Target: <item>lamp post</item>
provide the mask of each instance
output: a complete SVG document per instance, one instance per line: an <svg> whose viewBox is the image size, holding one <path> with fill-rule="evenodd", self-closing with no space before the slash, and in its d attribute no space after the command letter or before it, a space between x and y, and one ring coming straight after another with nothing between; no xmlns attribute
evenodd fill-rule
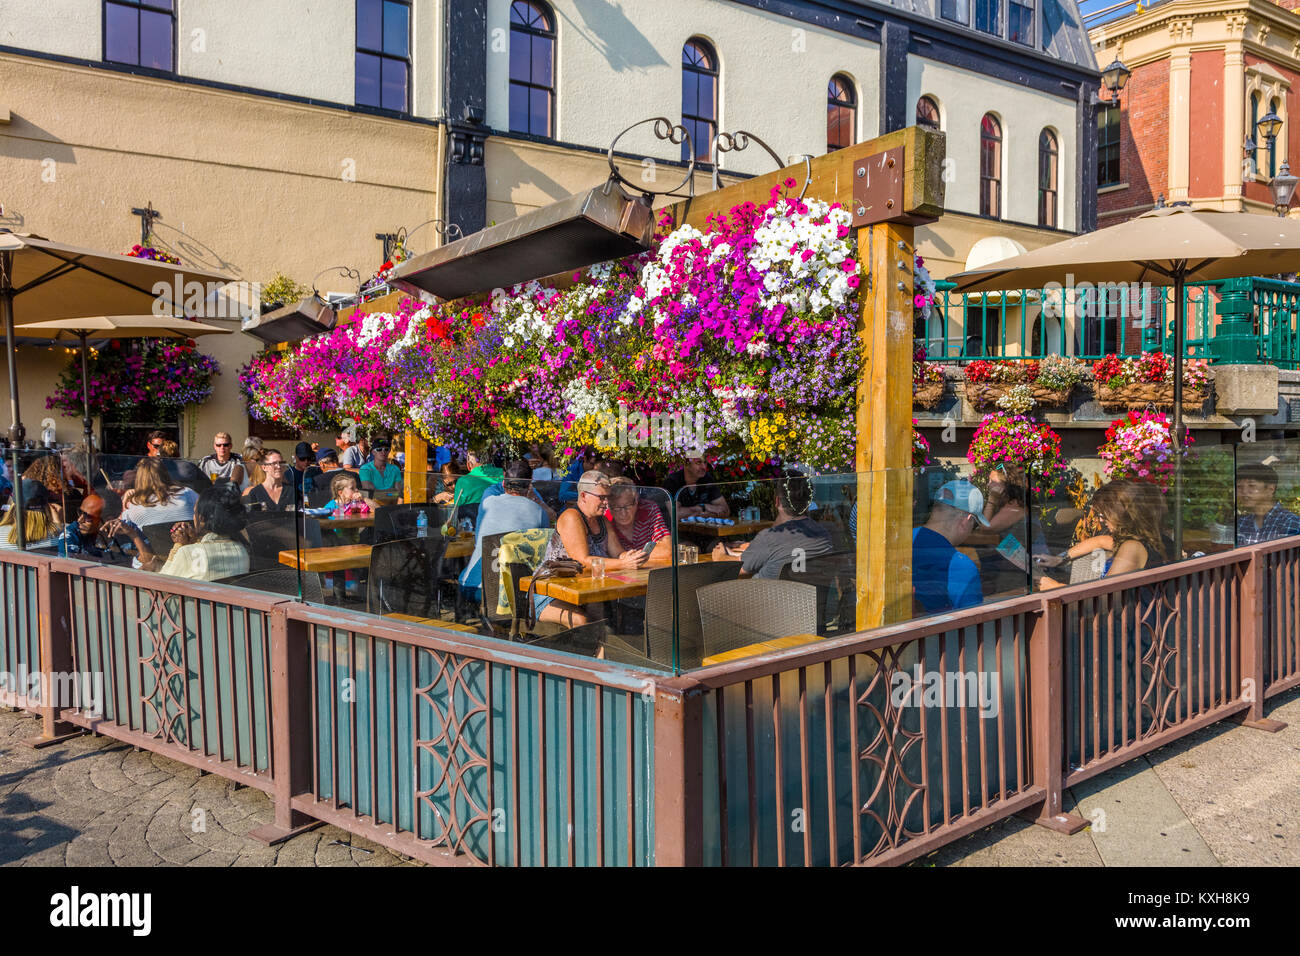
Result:
<svg viewBox="0 0 1300 956"><path fill-rule="evenodd" d="M1291 200L1300 181L1300 177L1292 176L1289 169L1289 161L1284 160L1278 174L1271 179L1269 185L1274 201L1274 209L1279 217L1286 217L1290 207Z"/></svg>
<svg viewBox="0 0 1300 956"><path fill-rule="evenodd" d="M1268 113L1259 119L1256 124L1256 130L1259 136L1264 140L1265 148L1269 153L1271 163L1276 138L1283 124L1282 120L1271 108Z"/></svg>
<svg viewBox="0 0 1300 956"><path fill-rule="evenodd" d="M1115 105L1119 106L1119 95L1131 75L1131 71L1116 57L1102 72L1102 85L1110 91Z"/></svg>

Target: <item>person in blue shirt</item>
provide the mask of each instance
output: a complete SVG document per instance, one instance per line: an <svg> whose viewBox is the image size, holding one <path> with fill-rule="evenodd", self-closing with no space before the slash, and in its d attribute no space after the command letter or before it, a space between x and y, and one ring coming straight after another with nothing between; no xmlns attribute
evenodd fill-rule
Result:
<svg viewBox="0 0 1300 956"><path fill-rule="evenodd" d="M597 457L594 447L588 445L582 449L569 466L560 485L558 496L561 503L574 502L578 497L577 482L583 473L595 468Z"/></svg>
<svg viewBox="0 0 1300 956"><path fill-rule="evenodd" d="M474 552L460 579L460 584L466 593L477 599L486 564L487 573L492 573L493 555L483 555L483 536L552 526L553 516L533 495L531 483L532 468L525 461L517 460L506 463L502 485L502 493L484 498L479 508Z"/></svg>
<svg viewBox="0 0 1300 956"><path fill-rule="evenodd" d="M68 522L64 530L56 540L60 556L75 557L82 556L100 560L113 560L111 549L106 546L99 533L102 527L105 502L101 496L92 493L84 498L80 504L76 522Z"/></svg>
<svg viewBox="0 0 1300 956"><path fill-rule="evenodd" d="M926 613L942 613L979 605L983 600L979 571L974 561L956 550L977 526L989 526L984 514L984 502L982 493L966 479L945 483L933 497L931 513L925 525L914 530L912 579L916 600Z"/></svg>
<svg viewBox="0 0 1300 956"><path fill-rule="evenodd" d="M402 491L402 470L389 460L390 445L388 441L380 439L372 447L372 460L360 466L359 477L362 488L368 491L399 495Z"/></svg>

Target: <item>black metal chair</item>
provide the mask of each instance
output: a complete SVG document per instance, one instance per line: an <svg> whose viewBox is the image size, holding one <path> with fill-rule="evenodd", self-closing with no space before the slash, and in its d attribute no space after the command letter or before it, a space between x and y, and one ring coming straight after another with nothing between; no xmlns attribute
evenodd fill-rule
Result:
<svg viewBox="0 0 1300 956"><path fill-rule="evenodd" d="M367 609L369 613L382 615L396 613L411 614L425 618L437 616L439 605L439 580L442 575L442 565L445 540L441 534L432 534L424 538L413 537L383 542L372 547L367 596Z"/></svg>
<svg viewBox="0 0 1300 956"><path fill-rule="evenodd" d="M375 512L373 530L373 543L378 544L393 540L416 537L418 515L422 510L427 516L430 536L436 534L445 522L445 512L440 506L429 504L400 504L398 505L381 505Z"/></svg>
<svg viewBox="0 0 1300 956"><path fill-rule="evenodd" d="M501 541L505 534L484 535L482 542L481 569L481 602L480 615L485 626L496 636L504 636L509 633L512 618L510 614L502 615L497 612L500 593L500 573L493 569L493 562L498 560Z"/></svg>
<svg viewBox="0 0 1300 956"><path fill-rule="evenodd" d="M323 546L319 521L293 512L251 512L244 531L250 558L250 572L275 569L283 567L279 561L279 552L301 548L315 548Z"/></svg>
<svg viewBox="0 0 1300 956"><path fill-rule="evenodd" d="M162 522L142 526L140 530L149 544L150 549L155 556L165 559L171 553L174 543L171 537L170 530L174 525L181 522Z"/></svg>

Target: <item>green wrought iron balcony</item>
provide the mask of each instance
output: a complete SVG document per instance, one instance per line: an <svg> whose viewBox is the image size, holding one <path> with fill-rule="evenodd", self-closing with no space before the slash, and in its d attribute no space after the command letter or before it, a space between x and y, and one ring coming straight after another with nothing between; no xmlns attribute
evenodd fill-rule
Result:
<svg viewBox="0 0 1300 956"><path fill-rule="evenodd" d="M1073 288L1014 289L1001 292L953 293L954 283L938 280L936 300L927 319L916 320L916 344L925 346L930 360L954 362L987 357L1038 359L1054 353L1093 361L1110 354L1130 355L1146 351L1173 351L1173 293L1171 288L1122 284L1081 284ZM1187 356L1210 359L1217 364L1270 364L1285 369L1300 369L1300 283L1256 276L1186 286Z"/></svg>

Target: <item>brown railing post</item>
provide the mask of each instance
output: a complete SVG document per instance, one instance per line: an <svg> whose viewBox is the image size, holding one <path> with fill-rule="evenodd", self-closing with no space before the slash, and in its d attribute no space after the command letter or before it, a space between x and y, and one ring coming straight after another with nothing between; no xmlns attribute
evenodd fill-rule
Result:
<svg viewBox="0 0 1300 956"><path fill-rule="evenodd" d="M37 567L37 597L40 659L37 665L41 675L41 698L39 708L42 721L42 734L26 742L35 749L49 746L79 735L86 731L58 719L63 702L72 707L73 701L61 702L56 698L60 689L69 686L80 677L73 674L71 593L68 575L52 570L48 562L44 561Z"/></svg>
<svg viewBox="0 0 1300 956"><path fill-rule="evenodd" d="M1035 823L1066 834L1076 833L1088 825L1086 818L1064 812L1063 797L1065 770L1065 717L1066 697L1064 691L1062 606L1059 601L1044 598L1030 636L1029 649L1029 674L1031 717L1030 725L1034 783L1045 790L1044 802Z"/></svg>
<svg viewBox="0 0 1300 956"><path fill-rule="evenodd" d="M293 809L292 800L295 795L312 790L311 752L316 743L312 738L309 627L306 622L290 619L287 613L288 604L281 604L268 611L271 641L271 678L270 697L272 746L274 822L250 831L248 835L269 845L277 844L319 826L322 822Z"/></svg>
<svg viewBox="0 0 1300 956"><path fill-rule="evenodd" d="M1264 572L1265 558L1257 549L1251 553L1240 582L1238 654L1239 653L1242 698L1250 702L1250 709L1243 714L1239 721L1245 726L1276 733L1287 726L1285 722L1265 717L1263 707L1265 696L1265 642L1266 628L1277 628L1278 604L1276 589L1268 602L1270 613L1268 622L1261 612L1269 583Z"/></svg>
<svg viewBox="0 0 1300 956"><path fill-rule="evenodd" d="M677 677L654 683L654 774L655 782L654 841L656 866L702 866L703 818L703 687L691 678Z"/></svg>

